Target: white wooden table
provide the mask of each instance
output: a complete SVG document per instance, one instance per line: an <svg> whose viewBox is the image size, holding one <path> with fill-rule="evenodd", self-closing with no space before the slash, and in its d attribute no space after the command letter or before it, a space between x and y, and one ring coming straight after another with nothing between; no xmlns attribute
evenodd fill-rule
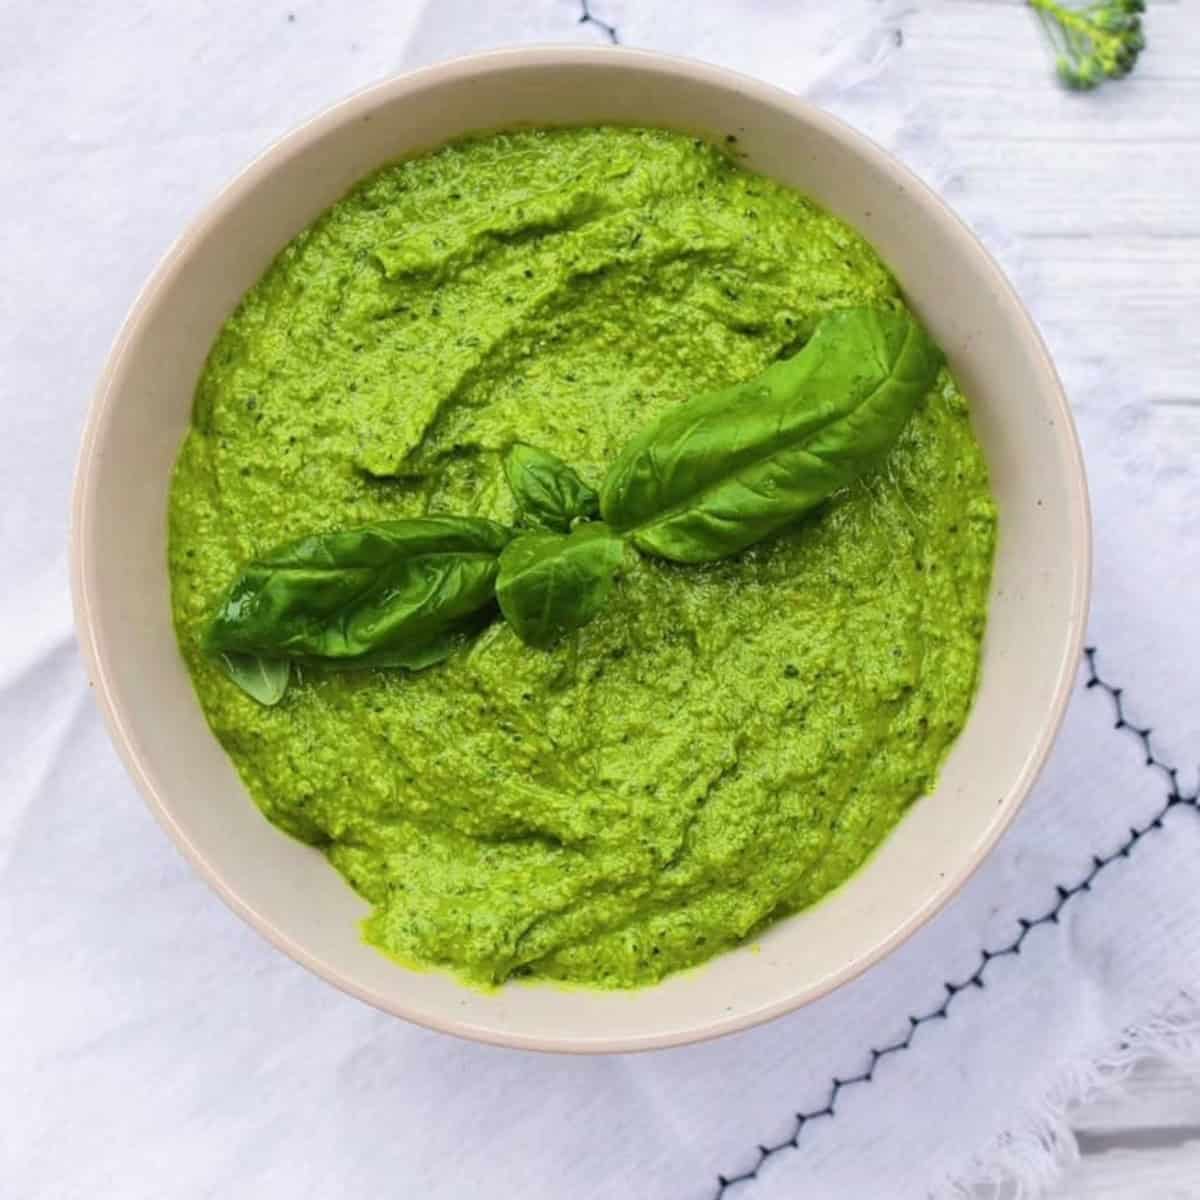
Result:
<svg viewBox="0 0 1200 1200"><path fill-rule="evenodd" d="M1146 1063L1129 1079L1123 1092L1079 1108L1072 1122L1080 1142L1081 1160L1052 1195L1054 1200L1188 1200L1200 1196L1200 1071L1191 1075L1154 1063Z"/></svg>
<svg viewBox="0 0 1200 1200"><path fill-rule="evenodd" d="M1047 64L1019 10L1024 0L920 0L903 19L904 52L939 112L942 128L971 184L993 197L998 222L1035 242L1045 290L1039 312L1043 319L1073 330L1094 354L1135 358L1153 404L1151 422L1164 453L1200 449L1200 234L1200 12L1184 0L1152 0L1146 20L1149 45L1133 77L1088 96L1067 95L1047 86ZM1180 1200L1200 1197L1200 1073L1191 1076L1148 1062L1130 1078L1126 1091L1080 1108L1073 1118L1083 1159L1054 1194L1056 1200Z"/></svg>

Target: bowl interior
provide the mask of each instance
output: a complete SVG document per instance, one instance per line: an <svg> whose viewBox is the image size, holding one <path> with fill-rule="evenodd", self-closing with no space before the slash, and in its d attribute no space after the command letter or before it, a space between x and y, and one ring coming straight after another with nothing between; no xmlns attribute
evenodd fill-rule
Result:
<svg viewBox="0 0 1200 1200"><path fill-rule="evenodd" d="M1085 615L1088 562L1087 504L1074 432L1054 372L1027 317L992 261L932 194L871 143L781 92L708 66L601 48L503 52L433 68L362 92L285 139L239 177L176 245L146 288L119 339L93 407L80 464L73 535L74 584L80 632L96 689L122 755L168 831L230 904L289 953L340 986L385 1009L438 1028L493 1041L555 1049L610 1050L666 1045L739 1028L794 1007L854 975L907 935L951 895L1011 819L1049 746L1075 669ZM863 232L895 272L908 298L945 350L973 408L973 422L985 449L1002 518L980 695L934 794L920 801L864 869L826 902L769 930L759 942L649 990L610 994L522 986L480 996L443 975L402 970L361 942L357 925L366 908L319 855L272 828L253 806L202 716L174 641L165 553L167 488L203 359L221 323L281 247L364 174L387 162L473 130L517 124L597 122L663 125L718 137L733 132L749 166L805 191Z"/></svg>

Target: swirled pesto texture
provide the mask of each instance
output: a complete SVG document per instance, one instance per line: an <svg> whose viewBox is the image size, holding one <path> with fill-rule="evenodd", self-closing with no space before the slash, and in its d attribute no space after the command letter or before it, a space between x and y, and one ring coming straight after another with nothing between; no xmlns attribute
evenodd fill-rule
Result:
<svg viewBox="0 0 1200 1200"><path fill-rule="evenodd" d="M680 566L630 553L602 615L547 651L527 648L501 620L430 670L327 673L307 668L275 708L262 707L236 688L200 649L205 623L243 562L279 542L381 518L446 512L513 520L502 455L516 441L557 453L594 486L638 426L688 395L748 377L801 346L821 316L840 307L902 303L888 271L862 237L802 196L748 172L709 144L664 131L597 128L501 134L458 143L371 176L281 253L221 331L204 370L170 498L170 565L178 638L208 720L267 818L318 848L373 907L365 936L403 962L447 968L478 985L524 976L609 987L642 984L701 961L821 897L850 875L933 780L972 703L996 530L986 471L961 392L944 370L883 466L771 540L711 566Z"/></svg>

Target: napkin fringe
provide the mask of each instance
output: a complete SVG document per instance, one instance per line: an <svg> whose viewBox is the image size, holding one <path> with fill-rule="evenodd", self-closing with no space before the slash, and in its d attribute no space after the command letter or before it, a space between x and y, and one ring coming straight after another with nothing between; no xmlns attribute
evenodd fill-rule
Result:
<svg viewBox="0 0 1200 1200"><path fill-rule="evenodd" d="M1183 992L1170 1005L1146 1021L1126 1030L1118 1042L1099 1054L1065 1066L1045 1098L1021 1120L997 1136L989 1146L973 1157L964 1170L946 1176L931 1194L931 1200L1036 1200L1058 1181L1064 1171L1079 1161L1078 1143L1070 1125L1071 1109L1101 1095L1121 1093L1133 1067L1151 1057L1183 1070L1200 1069L1200 998Z"/></svg>

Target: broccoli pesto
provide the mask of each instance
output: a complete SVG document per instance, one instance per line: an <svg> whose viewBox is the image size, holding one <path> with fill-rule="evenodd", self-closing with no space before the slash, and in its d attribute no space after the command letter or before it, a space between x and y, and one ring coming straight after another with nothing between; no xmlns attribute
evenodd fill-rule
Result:
<svg viewBox="0 0 1200 1200"><path fill-rule="evenodd" d="M800 195L745 171L708 143L662 131L596 128L502 134L461 142L371 176L283 251L222 330L204 369L170 497L170 567L178 638L208 720L267 818L322 851L371 906L366 938L404 963L448 969L481 986L520 976L609 987L641 985L708 958L821 897L851 874L933 781L973 698L991 568L996 516L963 396L942 366L881 464L747 548L722 545L717 561L625 552L618 585L586 596L588 623L543 637L544 606L519 595L513 622L494 619L439 647L435 665L339 670L307 661L286 691L250 659L224 665L205 649L210 622L232 578L271 548L339 530L395 530L404 518L504 556L503 531L522 524L533 530L503 577L502 601L563 545L616 570L612 541L577 524L605 504L619 534L622 499L596 495L636 429L650 428L685 397L730 389L803 350L828 314L854 308L904 311L893 279L859 235ZM681 556L694 531L652 532L644 519L628 535Z"/></svg>

